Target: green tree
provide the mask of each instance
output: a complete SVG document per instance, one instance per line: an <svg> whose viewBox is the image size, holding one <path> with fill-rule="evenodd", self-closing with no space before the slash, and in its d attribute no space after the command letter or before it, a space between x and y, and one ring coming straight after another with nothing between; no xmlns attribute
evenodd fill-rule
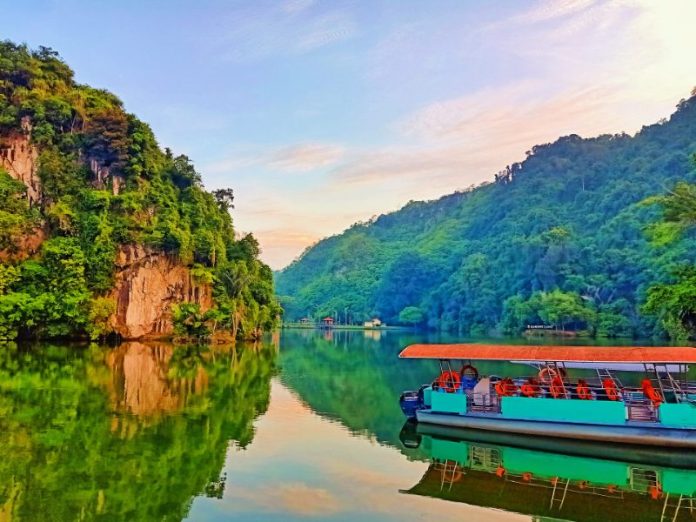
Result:
<svg viewBox="0 0 696 522"><path fill-rule="evenodd" d="M685 339L696 336L696 266L682 262L671 269L671 281L650 286L647 291L643 311L656 317L669 336L675 339ZM660 246L679 244L681 238L696 225L696 185L680 182L669 194L647 198L645 204L658 204L662 210L661 219L648 228L655 245Z"/></svg>
<svg viewBox="0 0 696 522"><path fill-rule="evenodd" d="M415 326L422 323L426 317L423 312L420 308L413 306L408 306L403 309L399 314L398 318L401 323L409 324Z"/></svg>

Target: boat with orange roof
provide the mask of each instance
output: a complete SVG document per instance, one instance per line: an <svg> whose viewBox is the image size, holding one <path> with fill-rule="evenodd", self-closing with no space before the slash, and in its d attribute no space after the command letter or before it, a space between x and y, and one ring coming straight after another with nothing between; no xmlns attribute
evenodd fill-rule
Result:
<svg viewBox="0 0 696 522"><path fill-rule="evenodd" d="M431 384L422 386L419 390L401 393L400 404L406 416L419 422L450 427L558 438L680 448L696 447L696 382L688 381L689 365L696 362L696 347L622 347L498 345L464 344L432 345L417 344L406 347L398 356L403 359L434 359L439 361L441 373ZM524 361L538 366L538 373L524 378L492 375L482 376L473 364L478 361ZM642 375L638 386L625 385L615 368L641 368ZM572 366L590 364L596 375L571 378L570 371Z"/></svg>

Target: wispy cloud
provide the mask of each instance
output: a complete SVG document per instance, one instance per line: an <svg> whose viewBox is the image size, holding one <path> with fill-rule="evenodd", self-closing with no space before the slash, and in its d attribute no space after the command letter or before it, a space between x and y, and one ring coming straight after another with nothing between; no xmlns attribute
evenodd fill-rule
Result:
<svg viewBox="0 0 696 522"><path fill-rule="evenodd" d="M262 167L275 171L291 173L309 172L336 164L341 158L346 150L341 146L327 143L309 142L277 148L257 147L253 150L246 150L232 151L228 157L204 165L203 170L211 174L231 174L235 172L253 167Z"/></svg>
<svg viewBox="0 0 696 522"><path fill-rule="evenodd" d="M309 8L315 4L315 0L288 0L282 4L282 8L285 12L290 13L299 13Z"/></svg>
<svg viewBox="0 0 696 522"><path fill-rule="evenodd" d="M382 184L414 179L452 189L461 188L485 179L492 179L494 173L512 162L524 159L526 151L534 145L549 142L560 136L574 133L585 135L621 131L616 126L616 113L608 109L616 100L614 92L610 87L597 87L562 93L550 99L538 98L533 82L487 90L458 98L437 102L420 109L397 125L406 135L417 137L420 146L406 145L350 153L348 161L332 170L333 179L340 184Z"/></svg>
<svg viewBox="0 0 696 522"><path fill-rule="evenodd" d="M223 60L237 62L250 62L273 56L306 53L331 44L351 38L358 31L351 10L321 6L310 0L295 0L280 4L269 2L255 2L246 7L239 7L227 16L225 25L227 29L221 34L212 39L211 46L218 57Z"/></svg>
<svg viewBox="0 0 696 522"><path fill-rule="evenodd" d="M307 143L293 146L281 149L271 154L268 163L270 167L276 167L286 171L296 171L303 172L312 170L334 164L344 155L344 148L340 146L327 144L313 143Z"/></svg>

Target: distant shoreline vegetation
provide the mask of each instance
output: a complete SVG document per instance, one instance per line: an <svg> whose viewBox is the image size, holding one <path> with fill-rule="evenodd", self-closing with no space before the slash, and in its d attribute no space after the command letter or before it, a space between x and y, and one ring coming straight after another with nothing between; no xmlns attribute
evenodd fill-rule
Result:
<svg viewBox="0 0 696 522"><path fill-rule="evenodd" d="M411 202L402 209L353 226L341 234L324 239L305 251L299 259L275 275L277 290L289 321L347 311L357 322L377 315L388 324L411 325L466 335L519 334L530 324L543 324L563 332L582 331L591 336L642 338L669 336L675 339L696 338L696 243L692 227L696 222L696 163L696 98L679 101L676 112L667 120L645 127L634 136L620 134L584 139L574 134L531 149L523 162L510 165L497 174L493 182L427 202Z"/></svg>

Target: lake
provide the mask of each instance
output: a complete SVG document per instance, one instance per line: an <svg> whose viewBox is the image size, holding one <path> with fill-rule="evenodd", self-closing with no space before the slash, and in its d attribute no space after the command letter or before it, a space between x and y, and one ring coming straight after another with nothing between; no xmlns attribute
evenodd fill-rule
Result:
<svg viewBox="0 0 696 522"><path fill-rule="evenodd" d="M397 360L399 349L424 337L406 332L286 330L260 344L231 347L174 346L166 343L126 343L116 348L43 345L31 347L4 347L0 352L0 521L137 520L267 520L398 521L423 520L691 520L692 497L696 492L696 473L673 462L648 462L632 454L606 457L566 456L556 446L524 450L505 438L483 440L475 434L455 436L407 425L397 403L400 392L432 380L438 372L437 362ZM481 373L522 374L529 372L520 364L479 364Z"/></svg>

